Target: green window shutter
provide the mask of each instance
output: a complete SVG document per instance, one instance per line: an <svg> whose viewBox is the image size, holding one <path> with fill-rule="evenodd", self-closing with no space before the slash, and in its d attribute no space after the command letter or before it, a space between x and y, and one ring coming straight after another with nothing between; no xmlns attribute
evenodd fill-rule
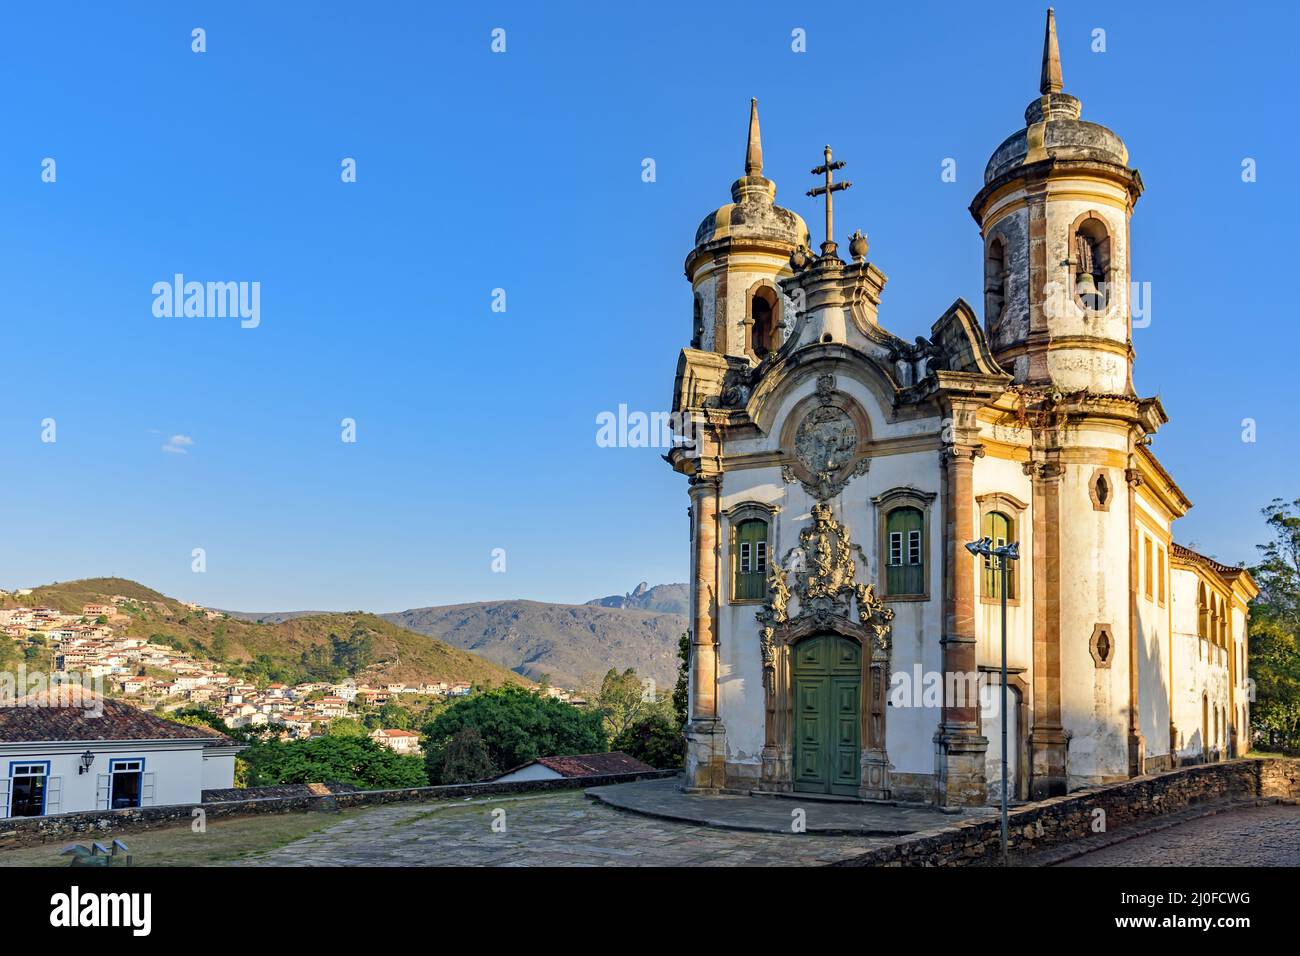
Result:
<svg viewBox="0 0 1300 956"><path fill-rule="evenodd" d="M1011 539L1012 523L1008 516L999 512L989 512L984 515L982 524L983 534L991 539L993 547L1005 546ZM999 558L991 556L983 558L983 585L982 592L985 597L994 598L1001 598L1001 571ZM1013 576L1009 576L1007 599L1014 599L1015 593Z"/></svg>
<svg viewBox="0 0 1300 956"><path fill-rule="evenodd" d="M925 593L925 557L923 547L923 516L919 509L903 507L890 511L887 516L886 533L887 550L886 563L886 590L888 595L917 595Z"/></svg>
<svg viewBox="0 0 1300 956"><path fill-rule="evenodd" d="M766 521L759 519L747 519L738 525L735 532L734 577L733 600L750 600L761 599L765 596L768 550L768 526Z"/></svg>

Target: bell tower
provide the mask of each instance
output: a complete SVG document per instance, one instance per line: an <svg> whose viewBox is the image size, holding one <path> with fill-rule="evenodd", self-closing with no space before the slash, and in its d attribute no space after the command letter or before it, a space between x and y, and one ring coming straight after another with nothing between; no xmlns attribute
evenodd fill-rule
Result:
<svg viewBox="0 0 1300 956"><path fill-rule="evenodd" d="M809 243L808 229L800 216L775 204L776 184L763 176L763 157L757 103L752 99L743 175L731 185L732 201L706 216L697 230L694 247L685 264L685 272L694 292L691 348L758 364L770 353L777 350L794 324L794 306L781 292L779 280L792 274L790 258L794 250Z"/></svg>
<svg viewBox="0 0 1300 956"><path fill-rule="evenodd" d="M1081 120L1081 100L1063 91L1062 69L1053 10L1048 10L1038 97L1025 110L1026 127L1011 135L995 150L985 170L984 185L969 208L979 225L984 243L984 318L986 335L1000 365L1013 374L1016 382L1067 394L1133 395L1129 238L1130 215L1143 187L1138 171L1128 167L1128 151L1119 137L1104 126Z"/></svg>

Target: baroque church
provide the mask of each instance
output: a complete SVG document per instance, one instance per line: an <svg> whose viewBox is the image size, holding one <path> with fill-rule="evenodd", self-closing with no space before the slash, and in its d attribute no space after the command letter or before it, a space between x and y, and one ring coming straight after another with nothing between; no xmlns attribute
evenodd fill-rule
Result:
<svg viewBox="0 0 1300 956"><path fill-rule="evenodd" d="M985 249L982 315L960 298L910 343L885 329L879 313L886 280L859 231L842 258L832 230L837 163L828 147L817 170L827 228L817 253L801 216L775 204L776 184L764 177L757 103L752 103L743 175L731 185L731 201L703 219L684 267L694 298L692 339L678 359L673 407L686 439L665 458L689 480L691 557L690 688L685 787L694 792L793 792L964 807L998 800L1004 759L1012 799L1037 799L1190 763L1223 759L1248 749L1247 606L1258 591L1245 569L1225 566L1172 542L1171 527L1192 505L1151 449L1152 438L1169 419L1159 398L1134 390L1129 221L1144 184L1116 133L1081 117L1081 101L1064 90L1054 19L1049 10L1038 94L1025 110L1025 125L995 149L970 208ZM1003 603L1006 607L1008 745L1002 754L1000 707ZM972 554L965 544L984 538L1019 545L1017 561Z"/></svg>

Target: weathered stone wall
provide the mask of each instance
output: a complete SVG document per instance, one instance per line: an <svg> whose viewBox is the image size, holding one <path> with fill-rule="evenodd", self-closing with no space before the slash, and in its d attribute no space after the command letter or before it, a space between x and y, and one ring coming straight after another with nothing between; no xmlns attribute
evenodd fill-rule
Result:
<svg viewBox="0 0 1300 956"><path fill-rule="evenodd" d="M1012 853L1044 849L1094 835L1098 809L1104 813L1106 832L1112 832L1204 804L1233 800L1274 799L1286 802L1300 802L1300 760L1289 758L1262 758L1203 765L1081 791L1039 802L1009 812L1009 846ZM998 858L1000 850L1000 820L994 816L918 833L893 845L882 847L835 866L964 866Z"/></svg>
<svg viewBox="0 0 1300 956"><path fill-rule="evenodd" d="M258 814L341 810L348 808L407 801L457 800L473 797L580 788L675 776L680 771L667 770L639 773L598 775L575 778L452 785L412 788L279 796L114 810L92 811L0 820L0 850L41 843L97 837L172 826L193 819L195 809L201 808L208 819Z"/></svg>
<svg viewBox="0 0 1300 956"><path fill-rule="evenodd" d="M1285 759L1272 758L1259 761L1260 787L1262 797L1275 798L1283 802L1300 802L1300 759L1295 758Z"/></svg>

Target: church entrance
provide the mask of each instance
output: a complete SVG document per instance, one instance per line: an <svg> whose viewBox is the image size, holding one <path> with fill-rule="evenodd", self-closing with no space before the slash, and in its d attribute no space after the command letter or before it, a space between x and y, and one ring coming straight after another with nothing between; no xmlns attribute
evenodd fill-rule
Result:
<svg viewBox="0 0 1300 956"><path fill-rule="evenodd" d="M856 642L835 634L820 634L802 641L793 647L794 745L793 789L797 791L858 796L861 779L861 648Z"/></svg>

